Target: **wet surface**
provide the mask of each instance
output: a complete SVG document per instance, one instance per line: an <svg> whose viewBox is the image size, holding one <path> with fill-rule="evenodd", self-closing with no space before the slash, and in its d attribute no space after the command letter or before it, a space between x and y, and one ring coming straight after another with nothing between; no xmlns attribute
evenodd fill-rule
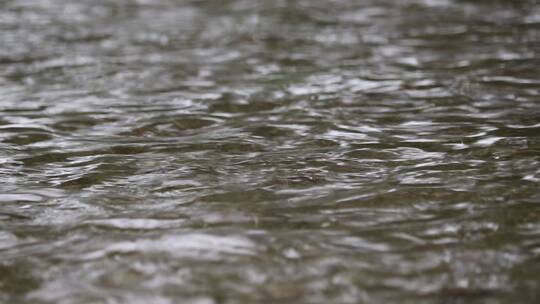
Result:
<svg viewBox="0 0 540 304"><path fill-rule="evenodd" d="M540 6L534 1L344 1L111 1L1 1L0 10L0 303L512 303L537 303L540 298L540 182Z"/></svg>

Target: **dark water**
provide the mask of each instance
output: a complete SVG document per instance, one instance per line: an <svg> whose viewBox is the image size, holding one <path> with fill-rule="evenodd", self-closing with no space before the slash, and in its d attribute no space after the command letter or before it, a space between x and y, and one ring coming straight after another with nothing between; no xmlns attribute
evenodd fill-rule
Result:
<svg viewBox="0 0 540 304"><path fill-rule="evenodd" d="M540 303L540 5L534 1L384 0L218 1L145 0L129 1L5 0L0 5L0 303L185 303L189 304L260 303Z"/></svg>

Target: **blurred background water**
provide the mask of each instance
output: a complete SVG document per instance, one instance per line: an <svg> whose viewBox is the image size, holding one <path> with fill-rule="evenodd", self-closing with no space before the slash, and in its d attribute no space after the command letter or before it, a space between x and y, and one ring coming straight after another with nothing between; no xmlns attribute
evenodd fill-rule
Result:
<svg viewBox="0 0 540 304"><path fill-rule="evenodd" d="M84 1L52 0L6 0L0 2L0 303L443 303L538 303L540 296L540 6L537 1L409 0L323 0L273 1L106 0Z"/></svg>

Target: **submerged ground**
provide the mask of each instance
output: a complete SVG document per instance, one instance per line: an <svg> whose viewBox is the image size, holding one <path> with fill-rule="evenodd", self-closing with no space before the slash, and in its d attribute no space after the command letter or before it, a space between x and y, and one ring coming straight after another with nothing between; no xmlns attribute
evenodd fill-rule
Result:
<svg viewBox="0 0 540 304"><path fill-rule="evenodd" d="M540 8L536 1L383 0L215 1L148 0L126 1L8 0L0 2L0 303L185 303L189 304L272 303L539 303L540 293Z"/></svg>

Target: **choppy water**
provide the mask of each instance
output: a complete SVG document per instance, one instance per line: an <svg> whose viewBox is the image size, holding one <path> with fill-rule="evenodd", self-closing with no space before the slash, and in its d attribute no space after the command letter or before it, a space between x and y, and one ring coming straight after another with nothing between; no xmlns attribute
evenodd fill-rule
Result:
<svg viewBox="0 0 540 304"><path fill-rule="evenodd" d="M540 7L535 1L465 1L453 0L383 1L379 0L227 1L148 0L124 1L11 0L0 3L0 303L194 303L539 303L540 291Z"/></svg>

